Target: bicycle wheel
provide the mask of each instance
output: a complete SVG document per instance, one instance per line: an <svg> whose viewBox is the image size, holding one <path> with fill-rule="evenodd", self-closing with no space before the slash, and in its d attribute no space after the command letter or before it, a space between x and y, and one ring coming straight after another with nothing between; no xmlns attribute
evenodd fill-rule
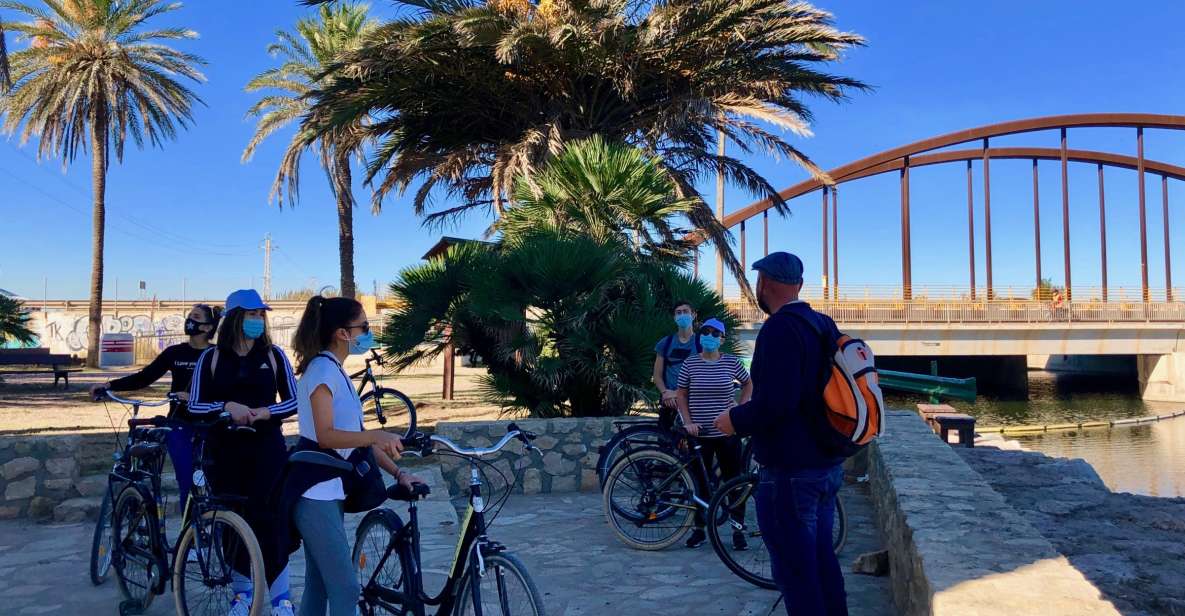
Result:
<svg viewBox="0 0 1185 616"><path fill-rule="evenodd" d="M93 534L89 568L89 573L92 584L97 586L104 583L110 569L112 560L113 531L111 523L112 517L112 492L109 487L103 498Z"/></svg>
<svg viewBox="0 0 1185 616"><path fill-rule="evenodd" d="M268 587L265 576L263 558L257 539L245 520L234 512L219 510L206 512L200 519L187 525L182 533L174 562L173 589L178 616L224 616L231 606L236 594L251 595L250 616L260 616L268 603ZM194 557L189 557L192 550Z"/></svg>
<svg viewBox="0 0 1185 616"><path fill-rule="evenodd" d="M485 576L476 575L471 571L463 578L456 596L457 604L453 613L459 616L546 616L540 593L523 564L513 555L506 552L501 552L484 556Z"/></svg>
<svg viewBox="0 0 1185 616"><path fill-rule="evenodd" d="M135 603L145 611L163 588L165 567L159 535L159 526L154 504L137 485L129 485L121 491L116 501L112 523L112 541L111 562L123 600Z"/></svg>
<svg viewBox="0 0 1185 616"><path fill-rule="evenodd" d="M847 521L846 510L844 506L842 498L837 494L836 499L835 518L833 523L832 542L834 550L838 555L846 541L847 529Z"/></svg>
<svg viewBox="0 0 1185 616"><path fill-rule="evenodd" d="M369 512L358 527L352 555L359 577L359 585L362 590L360 605L362 616L379 616L387 614L403 614L403 608L379 596L379 589L404 593L407 587L406 564L411 562L410 549L401 541L392 546L392 540L402 527L402 522L394 511L380 509ZM388 553L393 548L394 552Z"/></svg>
<svg viewBox="0 0 1185 616"><path fill-rule="evenodd" d="M378 387L363 394L360 399L365 415L373 415L378 416L380 409L383 417L405 436L412 434L416 429L416 410L413 402L404 394L394 389Z"/></svg>
<svg viewBox="0 0 1185 616"><path fill-rule="evenodd" d="M635 549L648 550L661 550L677 542L693 525L696 506L692 498L695 494L695 484L689 472L676 457L656 449L647 449L631 453L618 461L611 470L603 494L603 503L610 527L622 542Z"/></svg>
<svg viewBox="0 0 1185 616"><path fill-rule="evenodd" d="M721 486L712 497L709 507L709 519L713 521L706 530L713 549L724 564L735 574L750 583L762 588L776 589L771 573L769 555L757 523L756 505L753 501L758 481L756 475L750 473L732 479ZM736 550L733 544L733 533L739 533L747 543L747 548L742 551Z"/></svg>
<svg viewBox="0 0 1185 616"><path fill-rule="evenodd" d="M600 449L596 469L601 488L604 488L609 472L624 453L627 442L634 448L647 447L663 447L673 444L674 440L670 432L656 424L647 424L632 425L623 429L616 434Z"/></svg>

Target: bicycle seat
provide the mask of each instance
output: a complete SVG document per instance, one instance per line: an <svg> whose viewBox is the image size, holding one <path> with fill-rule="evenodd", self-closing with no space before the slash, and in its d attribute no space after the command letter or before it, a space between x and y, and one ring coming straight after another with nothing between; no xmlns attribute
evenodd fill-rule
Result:
<svg viewBox="0 0 1185 616"><path fill-rule="evenodd" d="M387 488L387 498L391 500L410 502L426 497L430 494L430 489L428 485L421 483L413 483L410 488L402 484L398 483Z"/></svg>
<svg viewBox="0 0 1185 616"><path fill-rule="evenodd" d="M351 472L355 470L354 465L342 459L320 451L310 450L304 450L291 453L288 459L288 463L303 463L312 464L329 467L342 472Z"/></svg>
<svg viewBox="0 0 1185 616"><path fill-rule="evenodd" d="M133 440L138 441L157 443L164 443L171 430L169 428L155 427L139 427L132 430Z"/></svg>
<svg viewBox="0 0 1185 616"><path fill-rule="evenodd" d="M131 457L139 459L147 459L152 458L160 454L162 447L160 443L154 442L140 442L133 445L129 448L128 453Z"/></svg>

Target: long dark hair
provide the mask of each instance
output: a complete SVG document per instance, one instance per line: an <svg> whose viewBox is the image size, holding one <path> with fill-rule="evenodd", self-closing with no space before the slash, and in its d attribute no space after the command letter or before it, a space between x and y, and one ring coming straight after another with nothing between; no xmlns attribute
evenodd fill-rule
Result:
<svg viewBox="0 0 1185 616"><path fill-rule="evenodd" d="M219 323L222 316L222 311L221 307L215 306L211 306L207 304L196 304L192 307L203 312L207 321L213 326L206 334L207 340L212 341L218 331Z"/></svg>
<svg viewBox="0 0 1185 616"><path fill-rule="evenodd" d="M297 360L296 373L302 375L314 357L328 348L336 331L347 326L363 312L362 304L352 298L340 297L326 298L318 295L309 299L293 338L292 345Z"/></svg>
<svg viewBox="0 0 1185 616"><path fill-rule="evenodd" d="M247 311L236 307L225 314L218 332L218 340L217 345L219 350L225 353L233 353L237 344L241 341L245 341L246 337L242 330L244 317ZM264 313L265 329L262 335L254 341L258 344L254 349L269 349L273 346L270 336L270 326Z"/></svg>

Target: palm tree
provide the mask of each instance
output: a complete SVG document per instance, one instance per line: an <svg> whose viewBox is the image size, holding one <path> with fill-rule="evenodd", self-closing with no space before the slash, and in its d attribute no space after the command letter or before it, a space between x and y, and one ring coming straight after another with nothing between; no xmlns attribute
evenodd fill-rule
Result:
<svg viewBox="0 0 1185 616"><path fill-rule="evenodd" d="M735 157L716 155L717 130L740 152L760 151L797 162L819 178L823 172L785 138L785 131L806 136L811 114L803 98L812 95L837 102L863 83L822 71L846 49L863 43L863 38L834 28L831 15L806 3L781 0L540 0L403 0L400 4L421 10L383 25L365 44L335 68L336 79L310 94L315 103L304 125L307 140L364 117L376 118L365 130L379 144L368 165L367 180L375 182L375 207L390 193L414 189L414 208L434 223L480 208L502 215L518 175L530 176L569 141L595 134L643 148L648 154L660 156L678 197L695 199L690 218L718 248L747 293L744 272L729 245L731 239L695 187L718 173L785 212L786 204L769 181ZM449 200L446 208L436 209L436 199Z"/></svg>
<svg viewBox="0 0 1185 616"><path fill-rule="evenodd" d="M11 86L10 73L10 69L6 46L4 31L0 26L0 93L5 91Z"/></svg>
<svg viewBox="0 0 1185 616"><path fill-rule="evenodd" d="M116 161L121 161L129 135L136 146L160 146L192 121L192 104L201 100L176 78L180 76L198 83L205 79L196 67L205 63L200 57L172 49L162 42L197 38L194 31L178 27L148 27L151 19L180 8L180 3L157 0L45 0L41 5L11 0L0 0L0 7L28 15L30 22L3 21L0 27L19 33L35 44L10 55L13 88L0 99L0 114L4 115L3 129L12 135L19 130L22 144L34 135L38 137L38 158L58 156L66 167L88 144L91 151L93 199L93 232L88 365L97 366L102 313L103 262L106 179L112 152Z"/></svg>
<svg viewBox="0 0 1185 616"><path fill-rule="evenodd" d="M377 24L367 18L368 5L346 2L333 6L322 6L316 18L303 18L296 23L296 32L276 31L278 41L268 46L268 53L281 59L281 65L263 72L250 81L245 88L250 92L266 90L279 92L265 95L248 112L248 116L258 118L257 131L242 154L244 163L250 159L261 142L276 131L305 116L309 107L308 94L316 88L326 86L333 77L326 68L344 52L354 49ZM283 158L273 186L272 197L283 204L283 190L288 189L289 204L294 205L298 197L299 165L304 152L311 146L319 152L322 165L327 172L337 205L339 232L340 283L341 295L352 298L356 294L353 254L353 205L351 157L360 154L362 118L358 118L306 143L299 134L293 138Z"/></svg>
<svg viewBox="0 0 1185 616"><path fill-rule="evenodd" d="M0 294L0 345L9 340L13 340L23 344L31 344L36 338L35 334L28 328L29 315L20 300Z"/></svg>
<svg viewBox="0 0 1185 616"><path fill-rule="evenodd" d="M661 161L649 158L638 148L621 144L609 144L597 134L588 139L569 142L560 154L546 163L532 178L519 178L512 203L494 228L500 232L504 241L511 242L540 228L587 235L601 242L615 241L620 244L633 246L635 251L666 262L682 263L687 253L686 230L675 227L671 220L675 215L688 216L694 207L694 200L675 198L675 187L661 167Z"/></svg>

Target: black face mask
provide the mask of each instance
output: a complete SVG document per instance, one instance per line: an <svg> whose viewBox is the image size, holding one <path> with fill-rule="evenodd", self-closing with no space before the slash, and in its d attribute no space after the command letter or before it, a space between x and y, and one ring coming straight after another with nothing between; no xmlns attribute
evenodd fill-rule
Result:
<svg viewBox="0 0 1185 616"><path fill-rule="evenodd" d="M202 326L207 324L206 323L200 322L187 318L184 323L184 333L189 336L192 336L205 333L198 329Z"/></svg>

